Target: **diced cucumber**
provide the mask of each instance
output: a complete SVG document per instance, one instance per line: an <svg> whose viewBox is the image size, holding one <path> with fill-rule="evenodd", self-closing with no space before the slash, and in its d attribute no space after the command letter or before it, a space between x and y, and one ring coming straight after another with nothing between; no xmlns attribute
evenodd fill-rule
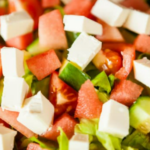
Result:
<svg viewBox="0 0 150 150"><path fill-rule="evenodd" d="M65 61L60 71L59 77L65 82L76 90L78 91L83 83L87 80L91 78L87 75L87 74L83 72L79 69L73 65L73 64L68 61L65 60Z"/></svg>
<svg viewBox="0 0 150 150"><path fill-rule="evenodd" d="M150 132L150 97L145 97L147 96L138 98L138 100L133 105L130 109L130 125L135 128L142 132L142 133L146 134Z"/></svg>

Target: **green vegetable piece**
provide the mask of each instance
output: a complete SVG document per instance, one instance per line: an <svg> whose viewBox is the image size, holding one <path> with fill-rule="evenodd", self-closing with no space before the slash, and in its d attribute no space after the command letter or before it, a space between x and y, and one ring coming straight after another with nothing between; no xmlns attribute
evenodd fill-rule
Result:
<svg viewBox="0 0 150 150"><path fill-rule="evenodd" d="M63 66L63 67L60 71L59 78L60 76L60 80L61 79L68 84L73 88L78 91L83 83L87 80L91 78L87 75L87 74L83 72L72 64L70 62L66 61L64 65Z"/></svg>
<svg viewBox="0 0 150 150"><path fill-rule="evenodd" d="M4 78L0 79L0 104L1 106L2 97L4 84L3 81L4 83L4 79L2 79Z"/></svg>
<svg viewBox="0 0 150 150"><path fill-rule="evenodd" d="M23 78L24 78L26 82L29 86L31 88L34 76L35 75L29 73L23 76Z"/></svg>
<svg viewBox="0 0 150 150"><path fill-rule="evenodd" d="M98 96L101 102L105 103L106 102L109 100L109 95L104 92L97 91Z"/></svg>

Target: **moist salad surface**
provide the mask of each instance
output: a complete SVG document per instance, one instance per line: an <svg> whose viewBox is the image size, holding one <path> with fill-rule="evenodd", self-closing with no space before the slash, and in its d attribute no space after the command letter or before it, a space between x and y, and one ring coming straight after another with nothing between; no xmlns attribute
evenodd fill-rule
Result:
<svg viewBox="0 0 150 150"><path fill-rule="evenodd" d="M0 150L150 150L150 35L150 0L0 0Z"/></svg>

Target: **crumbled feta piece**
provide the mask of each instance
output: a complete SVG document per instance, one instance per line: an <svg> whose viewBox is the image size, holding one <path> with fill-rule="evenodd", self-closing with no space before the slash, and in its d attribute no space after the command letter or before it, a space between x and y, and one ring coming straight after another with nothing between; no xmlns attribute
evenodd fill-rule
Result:
<svg viewBox="0 0 150 150"><path fill-rule="evenodd" d="M129 134L129 112L128 108L124 105L113 100L109 100L109 101L103 104L102 111L100 118L99 125L99 131L105 132L119 138L123 138Z"/></svg>
<svg viewBox="0 0 150 150"><path fill-rule="evenodd" d="M130 10L116 3L111 2L113 1L105 0L97 0L97 1L93 7L91 13L95 16L102 20L111 26L121 27L124 23L129 14Z"/></svg>
<svg viewBox="0 0 150 150"><path fill-rule="evenodd" d="M65 14L64 19L63 21L65 25L64 29L65 31L80 32L85 32L89 34L100 35L102 35L102 25L98 23L83 16L71 15L66 15Z"/></svg>
<svg viewBox="0 0 150 150"><path fill-rule="evenodd" d="M36 95L25 100L24 105L18 116L17 120L22 124L35 133L40 135L48 130L48 129L51 125L53 121L54 113L54 107L50 102L50 101L43 96L41 92L38 92ZM36 109L36 104L39 106ZM38 102L38 105L37 103Z"/></svg>
<svg viewBox="0 0 150 150"><path fill-rule="evenodd" d="M132 10L129 14L129 15L124 25L124 27L136 33L141 34L150 34L150 15L146 13L135 10Z"/></svg>
<svg viewBox="0 0 150 150"><path fill-rule="evenodd" d="M69 142L69 150L89 150L89 136L86 134L75 134L71 139Z"/></svg>
<svg viewBox="0 0 150 150"><path fill-rule="evenodd" d="M3 75L6 77L21 77L25 74L24 67L24 52L15 48L13 48L3 47L1 50L1 55L2 65Z"/></svg>
<svg viewBox="0 0 150 150"><path fill-rule="evenodd" d="M5 41L15 37L23 35L29 33L33 31L34 22L30 15L25 11L16 11L18 12L14 12L10 14L1 16L0 18L1 24L1 35Z"/></svg>
<svg viewBox="0 0 150 150"><path fill-rule="evenodd" d="M134 75L135 79L139 81L149 87L150 87L150 60L146 59L148 58L142 58L144 59L134 60L133 65L134 63L133 67L134 65Z"/></svg>
<svg viewBox="0 0 150 150"><path fill-rule="evenodd" d="M83 32L79 36L72 45L70 49L68 50L69 52L68 56L68 60L69 60L75 63L81 67L82 69L82 70L90 63L97 53L101 50L102 42L98 41L97 39L92 36L90 36Z"/></svg>
<svg viewBox="0 0 150 150"><path fill-rule="evenodd" d="M11 129L5 127L1 125L0 126L0 150L13 150L14 146L14 141L15 137L17 134L17 132Z"/></svg>
<svg viewBox="0 0 150 150"><path fill-rule="evenodd" d="M23 78L16 77L14 78L15 77L10 78L12 77L6 78L5 76L4 81L4 86L2 98L2 102L1 107L4 109L14 111L20 111L21 108L23 104L23 102L28 92L29 88L28 84L27 84Z"/></svg>

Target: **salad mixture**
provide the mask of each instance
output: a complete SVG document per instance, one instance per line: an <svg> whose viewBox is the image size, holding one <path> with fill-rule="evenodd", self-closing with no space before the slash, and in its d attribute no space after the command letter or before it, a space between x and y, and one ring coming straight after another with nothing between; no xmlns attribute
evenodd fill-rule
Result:
<svg viewBox="0 0 150 150"><path fill-rule="evenodd" d="M142 0L0 0L0 150L150 150L150 35L150 1Z"/></svg>

